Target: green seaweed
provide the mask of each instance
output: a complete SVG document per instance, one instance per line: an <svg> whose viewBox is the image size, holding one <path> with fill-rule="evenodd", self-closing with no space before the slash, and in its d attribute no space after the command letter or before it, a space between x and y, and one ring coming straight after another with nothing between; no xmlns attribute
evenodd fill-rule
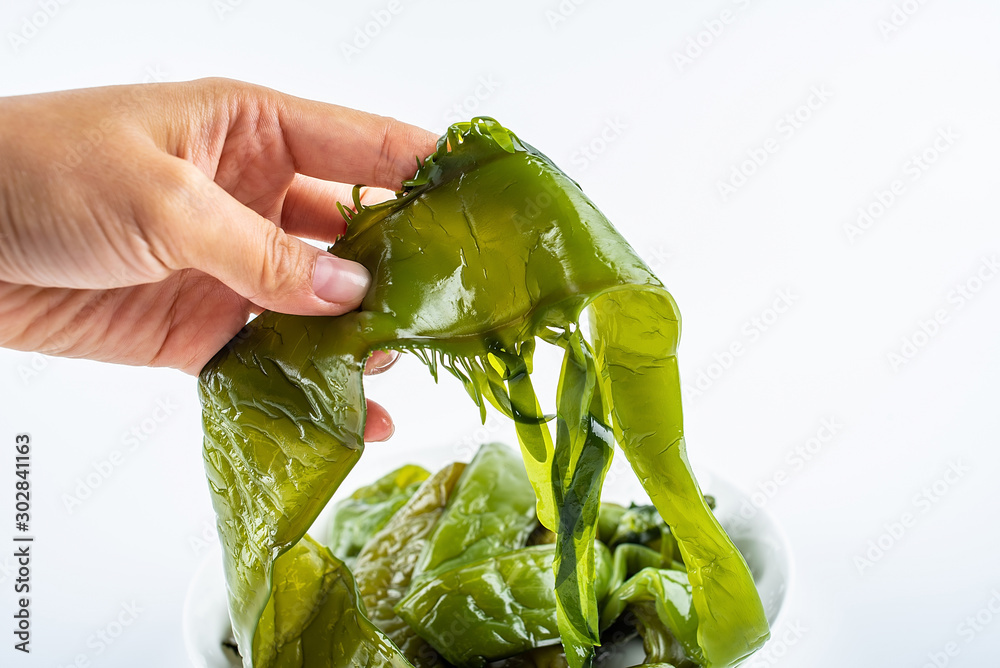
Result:
<svg viewBox="0 0 1000 668"><path fill-rule="evenodd" d="M347 233L330 251L366 266L374 281L359 310L330 319L263 313L212 359L201 374L206 466L222 544L234 632L248 668L278 665L254 641L274 592L275 561L296 545L361 455L365 414L362 375L365 358L376 348L409 351L421 358L435 376L442 367L461 381L484 417L488 403L515 421L525 467L536 496L538 521L557 534L553 567L559 630L572 668L591 665L599 635L594 549L601 485L617 441L676 541L691 583L698 644L708 666L733 666L768 638L767 623L747 566L708 508L687 461L683 437L680 388L675 355L681 325L676 305L661 283L578 186L542 154L490 118L453 125L394 200L371 206L347 210ZM530 380L536 338L564 349L554 441ZM307 654L300 665L326 665L323 658Z"/></svg>

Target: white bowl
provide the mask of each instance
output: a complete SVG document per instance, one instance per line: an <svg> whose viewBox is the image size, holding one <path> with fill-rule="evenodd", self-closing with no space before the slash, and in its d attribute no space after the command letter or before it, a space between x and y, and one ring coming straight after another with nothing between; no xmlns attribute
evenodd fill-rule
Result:
<svg viewBox="0 0 1000 668"><path fill-rule="evenodd" d="M709 473L699 472L699 479L703 490L717 499L715 513L745 558L751 570L771 626L775 626L787 595L791 578L791 554L785 537L769 514L753 506L747 497L730 484ZM222 642L231 635L220 550L216 549L206 557L189 586L183 612L183 629L188 654L196 668L240 668L241 664L223 648ZM631 471L626 475L611 475L602 494L606 500L627 504L631 501L649 502ZM633 652L623 653L623 666L635 665L643 660L641 644Z"/></svg>

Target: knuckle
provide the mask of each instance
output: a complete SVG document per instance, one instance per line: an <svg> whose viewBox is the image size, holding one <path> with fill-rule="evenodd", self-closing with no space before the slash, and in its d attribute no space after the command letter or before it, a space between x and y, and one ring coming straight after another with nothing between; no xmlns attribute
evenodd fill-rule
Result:
<svg viewBox="0 0 1000 668"><path fill-rule="evenodd" d="M138 229L148 248L149 252L168 268L172 270L183 268L190 261L188 243L192 238L179 227L182 221L191 221L204 216L200 213L211 200L202 190L202 180L196 167L185 161L178 160L169 162L152 174L152 183L145 182L137 201L135 216Z"/></svg>
<svg viewBox="0 0 1000 668"><path fill-rule="evenodd" d="M238 80L221 77L209 77L192 82L193 99L198 101L197 105L204 113L211 114L216 122L225 119L227 123L238 117L242 111L256 100L262 97L261 91L267 90L259 86Z"/></svg>
<svg viewBox="0 0 1000 668"><path fill-rule="evenodd" d="M195 80L192 84L198 89L207 95L213 97L224 97L237 91L248 85L238 80L221 77L208 77Z"/></svg>
<svg viewBox="0 0 1000 668"><path fill-rule="evenodd" d="M276 225L265 226L263 245L265 250L261 267L258 293L250 299L255 302L254 297L286 297L291 294L302 290L303 277L306 273L308 258L300 244L292 243L287 234Z"/></svg>
<svg viewBox="0 0 1000 668"><path fill-rule="evenodd" d="M223 107L237 108L255 102L267 102L277 96L276 92L266 87L239 80L222 77L210 77L197 80L193 83L203 96L212 102Z"/></svg>
<svg viewBox="0 0 1000 668"><path fill-rule="evenodd" d="M403 165L407 163L407 156L403 156L400 152L400 137L405 137L408 131L407 125L391 117L385 117L380 127L380 151L375 170L377 185L394 189L398 189L401 183L407 176L404 172Z"/></svg>

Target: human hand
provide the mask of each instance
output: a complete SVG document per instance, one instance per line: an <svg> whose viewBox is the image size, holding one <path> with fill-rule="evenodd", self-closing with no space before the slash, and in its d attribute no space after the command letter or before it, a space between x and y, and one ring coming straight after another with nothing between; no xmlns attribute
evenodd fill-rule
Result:
<svg viewBox="0 0 1000 668"><path fill-rule="evenodd" d="M353 182L396 190L416 169L416 159L434 151L434 134L387 118L295 97L236 81L213 79L185 83L108 87L0 99L0 347L135 365L172 366L194 374L256 313L263 309L303 315L337 315L358 307L371 281L362 265L339 259L302 241L298 236L331 242L346 229L334 202L349 202ZM382 440L392 434L392 422L382 407L370 401L365 440ZM385 369L393 358L378 352L369 359L368 371ZM364 197L369 202L387 192L371 189Z"/></svg>

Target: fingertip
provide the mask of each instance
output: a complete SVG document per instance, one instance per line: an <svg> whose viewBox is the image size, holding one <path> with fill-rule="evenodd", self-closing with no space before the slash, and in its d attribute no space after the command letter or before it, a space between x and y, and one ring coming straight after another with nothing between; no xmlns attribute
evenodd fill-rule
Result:
<svg viewBox="0 0 1000 668"><path fill-rule="evenodd" d="M365 375L378 375L388 370L398 359L400 355L399 351L389 350L376 350L367 358L365 366Z"/></svg>
<svg viewBox="0 0 1000 668"><path fill-rule="evenodd" d="M383 130L383 146L380 152L380 161L376 163L374 185L398 191L404 182L414 177L418 167L436 149L437 137L424 129L403 123L393 119L386 119L386 124Z"/></svg>
<svg viewBox="0 0 1000 668"><path fill-rule="evenodd" d="M181 235L185 240L181 267L197 269L212 276L255 305L266 310L296 315L326 316L342 314L358 307L366 294L372 278L363 265L336 257L289 234L227 194L220 191L215 199L218 215L207 215L193 226L193 235Z"/></svg>
<svg viewBox="0 0 1000 668"><path fill-rule="evenodd" d="M343 259L328 253L317 253L313 273L313 290L317 297L327 302L344 306L349 310L357 307L364 298L371 284L371 274L362 264Z"/></svg>
<svg viewBox="0 0 1000 668"><path fill-rule="evenodd" d="M436 151L439 136L429 131L419 128L415 128L413 140L414 172L417 164L423 164L424 161ZM411 178L413 173L404 176L404 178Z"/></svg>
<svg viewBox="0 0 1000 668"><path fill-rule="evenodd" d="M299 173L325 180L347 183L360 183L398 190L402 181L413 176L418 158L423 161L436 148L437 136L422 128L387 117L329 104L283 95L279 121L286 145L296 162Z"/></svg>
<svg viewBox="0 0 1000 668"><path fill-rule="evenodd" d="M364 440L367 442L382 442L388 440L393 435L395 428L392 419L384 407L377 403L371 400L366 400L367 408L366 421L364 433Z"/></svg>

